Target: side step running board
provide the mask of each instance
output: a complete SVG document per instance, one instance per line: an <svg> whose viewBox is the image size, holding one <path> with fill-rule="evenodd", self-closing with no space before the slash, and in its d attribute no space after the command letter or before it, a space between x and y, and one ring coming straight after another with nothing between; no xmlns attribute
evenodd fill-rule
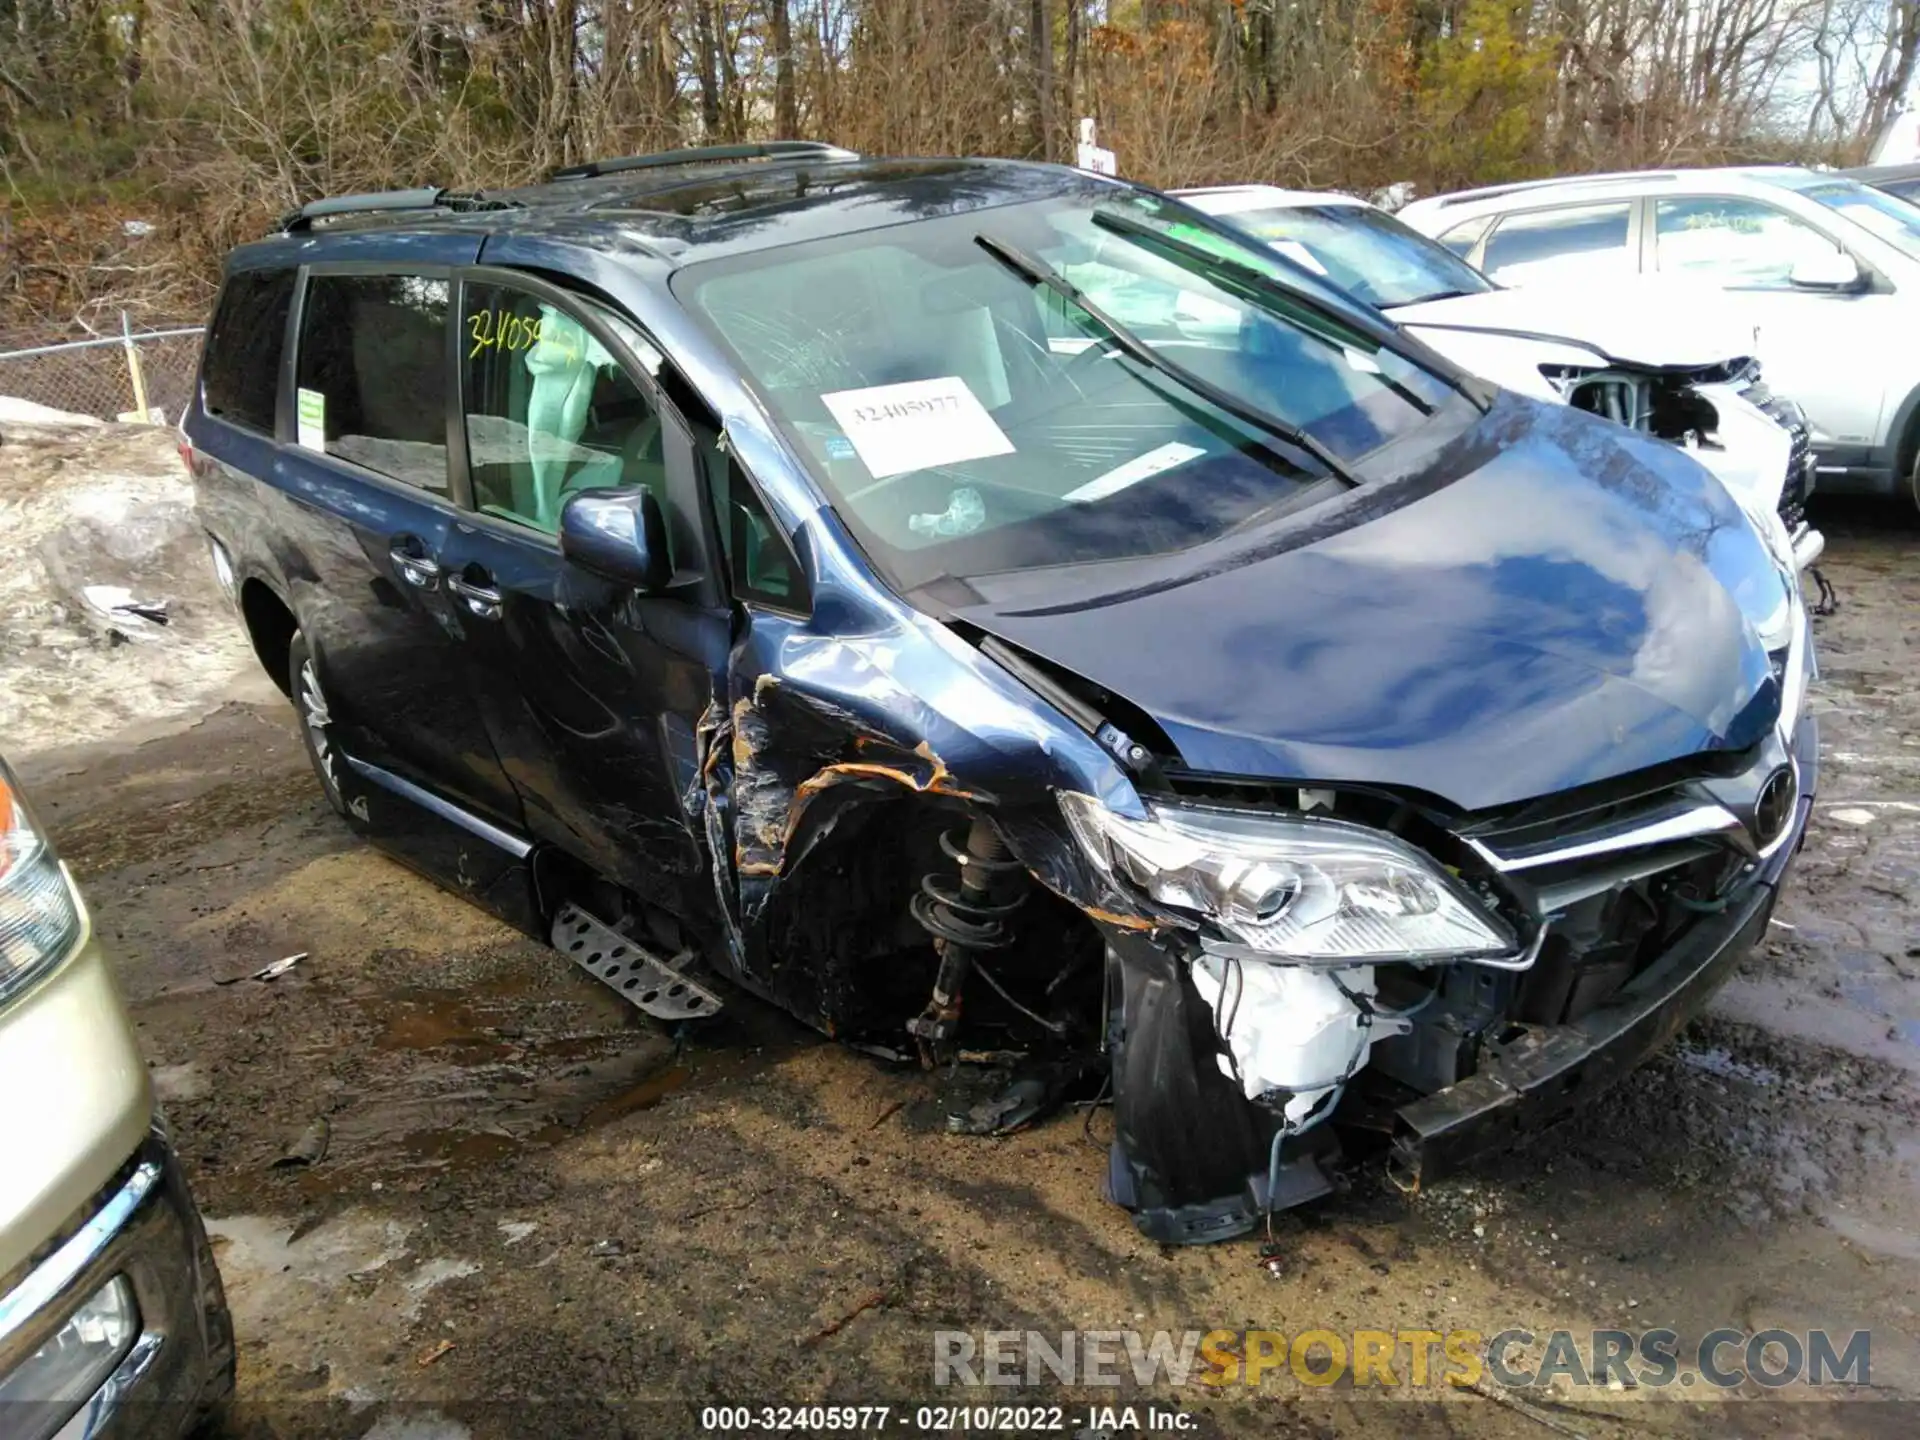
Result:
<svg viewBox="0 0 1920 1440"><path fill-rule="evenodd" d="M719 997L574 904L566 904L556 916L550 942L569 959L645 1013L664 1020L683 1020L715 1014L724 1007Z"/></svg>

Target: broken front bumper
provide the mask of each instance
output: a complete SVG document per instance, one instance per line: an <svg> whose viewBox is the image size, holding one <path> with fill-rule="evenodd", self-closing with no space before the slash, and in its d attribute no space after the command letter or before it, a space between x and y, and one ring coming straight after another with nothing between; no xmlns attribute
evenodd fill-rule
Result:
<svg viewBox="0 0 1920 1440"><path fill-rule="evenodd" d="M1803 721L1795 745L1802 787L1789 835L1730 907L1693 925L1668 952L1577 1022L1556 1026L1513 1026L1508 1035L1487 1044L1475 1074L1397 1110L1389 1171L1394 1183L1410 1193L1526 1132L1548 1125L1639 1065L1696 1016L1742 958L1764 936L1785 872L1803 842L1817 781L1818 730L1812 718Z"/></svg>
<svg viewBox="0 0 1920 1440"><path fill-rule="evenodd" d="M1319 1165L1332 1140L1326 1127L1306 1133L1304 1149L1288 1143L1279 1166L1269 1168L1277 1117L1247 1101L1218 1068L1212 1010L1194 989L1186 964L1148 934L1108 933L1111 989L1117 1000L1110 1032L1115 1132L1107 1183L1108 1196L1131 1211L1139 1230L1162 1243L1203 1243L1248 1233L1264 1213L1310 1200L1332 1188ZM1408 1192L1559 1118L1638 1066L1691 1020L1766 930L1784 874L1804 838L1817 778L1817 726L1803 720L1795 745L1803 788L1788 836L1721 913L1702 916L1660 957L1580 1020L1556 1026L1514 1025L1484 1046L1475 1074L1395 1111L1389 1175Z"/></svg>

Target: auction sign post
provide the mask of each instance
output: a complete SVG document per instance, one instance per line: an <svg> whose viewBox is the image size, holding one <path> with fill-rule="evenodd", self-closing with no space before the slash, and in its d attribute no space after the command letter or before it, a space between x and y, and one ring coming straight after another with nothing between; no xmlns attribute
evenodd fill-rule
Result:
<svg viewBox="0 0 1920 1440"><path fill-rule="evenodd" d="M1095 120L1089 116L1078 120L1078 143L1076 147L1076 164L1078 168L1106 176L1118 176L1115 152L1097 146Z"/></svg>

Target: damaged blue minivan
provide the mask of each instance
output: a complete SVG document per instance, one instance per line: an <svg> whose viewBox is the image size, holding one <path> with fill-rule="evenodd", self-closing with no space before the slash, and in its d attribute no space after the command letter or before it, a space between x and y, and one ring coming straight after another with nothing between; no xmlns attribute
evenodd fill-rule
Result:
<svg viewBox="0 0 1920 1440"><path fill-rule="evenodd" d="M1761 935L1807 820L1817 769L1810 632L1793 574L1706 470L1664 441L1479 383L1371 311L1166 195L1061 167L982 160L877 160L790 141L595 161L520 190L355 195L312 203L230 258L184 438L214 559L263 664L292 698L328 801L371 840L540 938L653 1015L686 1020L753 991L834 1036L933 1065L1022 1056L971 1129L1017 1128L1073 1084L1110 1088L1115 1118L1107 1191L1156 1240L1214 1241L1327 1191L1334 1161L1375 1151L1409 1190L1586 1100L1669 1038Z"/></svg>

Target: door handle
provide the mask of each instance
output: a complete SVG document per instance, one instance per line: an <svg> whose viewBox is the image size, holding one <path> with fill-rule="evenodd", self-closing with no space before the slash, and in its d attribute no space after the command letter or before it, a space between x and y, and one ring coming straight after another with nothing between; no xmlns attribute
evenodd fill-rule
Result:
<svg viewBox="0 0 1920 1440"><path fill-rule="evenodd" d="M442 572L437 562L424 552L424 547L420 541L412 537L398 537L390 548L390 559L402 578L409 584L419 589L431 591L438 587Z"/></svg>
<svg viewBox="0 0 1920 1440"><path fill-rule="evenodd" d="M489 585L465 579L456 573L446 576L448 589L460 598L469 612L480 619L497 620L501 618L504 597L499 590Z"/></svg>

